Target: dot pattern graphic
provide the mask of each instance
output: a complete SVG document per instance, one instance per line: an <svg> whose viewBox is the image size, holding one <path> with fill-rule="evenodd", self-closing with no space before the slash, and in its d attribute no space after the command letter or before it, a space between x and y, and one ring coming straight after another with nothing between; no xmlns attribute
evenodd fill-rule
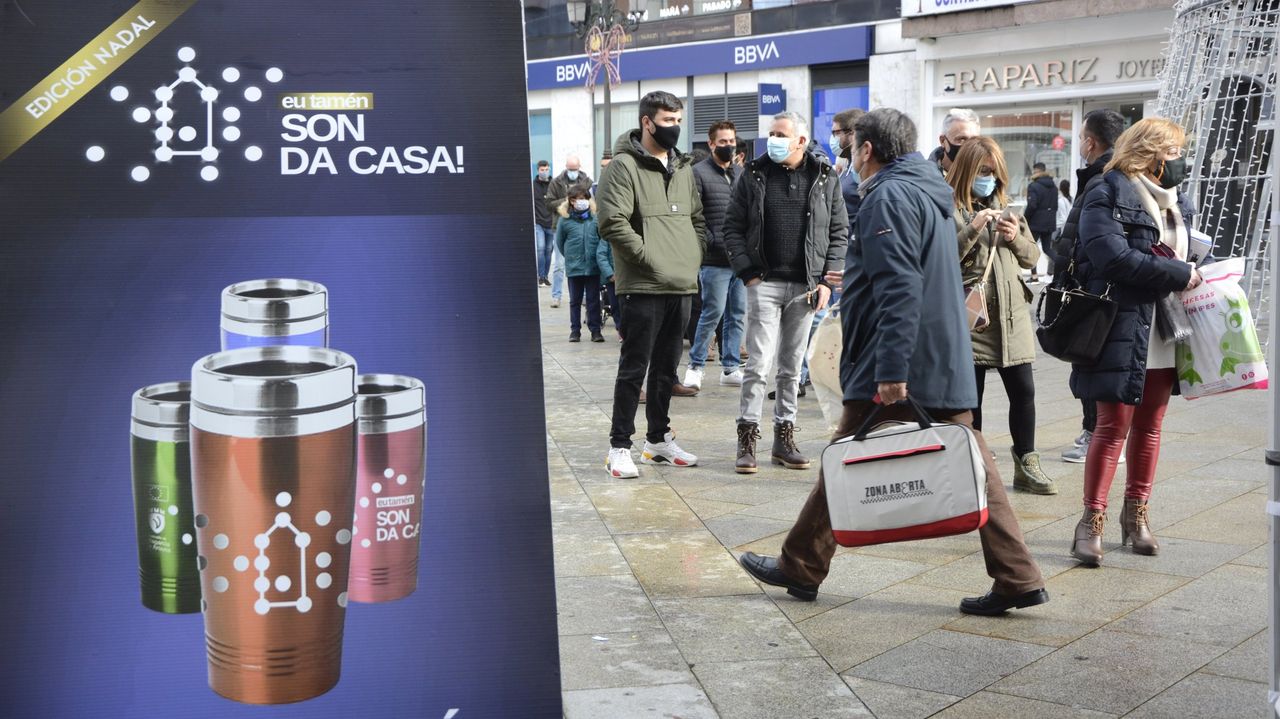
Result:
<svg viewBox="0 0 1280 719"><path fill-rule="evenodd" d="M176 51L177 59L184 65L176 71L176 79L148 91L159 107L136 106L129 113L138 124L157 123L152 129L159 146L147 150L157 163L173 163L187 157L198 158L202 165L199 170L199 177L206 182L213 182L221 177L223 170L212 166L221 156L215 142L234 143L241 139L243 132L236 124L241 118L241 108L228 106L215 113L215 106L223 97L223 90L201 80L199 70L191 65L198 55L195 47L183 46ZM182 85L193 85L203 108L194 118L183 118L188 122L176 132L171 124L177 118L173 104ZM226 66L215 76L206 76L211 82L219 79L228 85L239 82L243 73L236 67ZM130 98L131 92L126 85L113 85L107 92L112 101L122 103ZM251 84L243 88L241 94L246 101L253 103L261 101L265 95L260 86ZM143 165L135 165L128 171L135 182L146 182L152 175L151 169ZM283 81L285 74L280 67L270 67L263 72L262 79L274 85ZM95 164L106 157L106 147L95 145L85 151L86 160ZM252 145L244 149L243 156L248 162L258 162L264 157L261 146ZM197 147L174 148L170 143L176 138L185 143L196 143ZM221 127L215 127L215 117L220 118Z"/></svg>

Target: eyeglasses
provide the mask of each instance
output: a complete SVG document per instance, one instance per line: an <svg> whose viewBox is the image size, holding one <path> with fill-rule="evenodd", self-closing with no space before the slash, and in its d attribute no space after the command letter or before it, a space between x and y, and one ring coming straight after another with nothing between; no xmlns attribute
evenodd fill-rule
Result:
<svg viewBox="0 0 1280 719"><path fill-rule="evenodd" d="M833 127L832 132L833 135L840 136L852 134L852 131Z"/></svg>

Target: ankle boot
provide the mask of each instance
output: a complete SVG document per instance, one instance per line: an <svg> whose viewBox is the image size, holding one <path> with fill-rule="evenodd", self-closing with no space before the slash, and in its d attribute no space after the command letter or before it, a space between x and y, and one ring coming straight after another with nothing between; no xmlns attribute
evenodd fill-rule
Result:
<svg viewBox="0 0 1280 719"><path fill-rule="evenodd" d="M1071 554L1083 564L1090 566L1098 566L1102 560L1102 537L1106 518L1104 510L1086 509L1075 529L1074 539Z"/></svg>
<svg viewBox="0 0 1280 719"><path fill-rule="evenodd" d="M758 469L756 458L756 442L761 436L757 424L744 422L737 425L738 440L737 445L737 456L735 467L736 473L756 473Z"/></svg>
<svg viewBox="0 0 1280 719"><path fill-rule="evenodd" d="M1032 451L1020 456L1015 451L1011 450L1015 462L1013 486L1015 490L1044 495L1056 495L1058 491L1055 482L1044 473L1041 467L1038 452Z"/></svg>
<svg viewBox="0 0 1280 719"><path fill-rule="evenodd" d="M1157 540L1151 532L1148 523L1148 505L1146 501L1133 500L1125 498L1121 517L1122 539L1122 547L1132 541L1132 551L1136 554L1152 556L1158 554L1160 548Z"/></svg>
<svg viewBox="0 0 1280 719"><path fill-rule="evenodd" d="M809 469L812 462L800 452L795 442L794 434L796 430L793 423L789 421L774 423L774 438L772 450L772 462L790 469Z"/></svg>

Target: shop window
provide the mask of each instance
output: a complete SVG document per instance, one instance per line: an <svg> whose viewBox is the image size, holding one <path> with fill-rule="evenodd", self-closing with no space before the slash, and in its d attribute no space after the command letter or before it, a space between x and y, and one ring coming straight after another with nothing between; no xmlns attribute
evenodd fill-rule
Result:
<svg viewBox="0 0 1280 719"><path fill-rule="evenodd" d="M869 91L866 85L815 89L813 93L812 126L812 135L833 162L835 158L828 144L834 116L842 111L856 108L865 110L869 109Z"/></svg>
<svg viewBox="0 0 1280 719"><path fill-rule="evenodd" d="M1056 183L1063 179L1072 179L1072 157L1076 150L1071 111L1066 109L1049 110L1024 110L1015 112L992 110L980 113L982 134L996 140L1004 153L1010 176L1010 185L1007 189L1012 201L1022 203L1026 201L1028 185L1033 175L1033 164L1043 162Z"/></svg>
<svg viewBox="0 0 1280 719"><path fill-rule="evenodd" d="M530 177L536 175L536 164L541 160L547 160L555 168L557 164L556 158L551 157L552 149L552 131L551 114L549 110L530 112L529 119L530 154Z"/></svg>

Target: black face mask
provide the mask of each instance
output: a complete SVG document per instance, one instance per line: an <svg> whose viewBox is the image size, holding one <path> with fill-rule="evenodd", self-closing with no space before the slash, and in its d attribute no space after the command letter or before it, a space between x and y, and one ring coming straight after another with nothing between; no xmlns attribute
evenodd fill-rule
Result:
<svg viewBox="0 0 1280 719"><path fill-rule="evenodd" d="M723 163L727 163L731 162L735 154L735 147L731 145L729 146L716 146L713 151L716 159Z"/></svg>
<svg viewBox="0 0 1280 719"><path fill-rule="evenodd" d="M951 162L955 162L957 156L962 146L954 143L953 145L949 140L945 142L947 146L945 152L946 156Z"/></svg>
<svg viewBox="0 0 1280 719"><path fill-rule="evenodd" d="M671 151L678 143L681 129L680 125L664 126L658 126L654 123L651 135L656 143L665 150Z"/></svg>
<svg viewBox="0 0 1280 719"><path fill-rule="evenodd" d="M1162 188L1168 189L1172 189L1180 185L1186 178L1186 163L1185 159L1180 158L1175 160L1161 161L1156 173L1157 179Z"/></svg>

